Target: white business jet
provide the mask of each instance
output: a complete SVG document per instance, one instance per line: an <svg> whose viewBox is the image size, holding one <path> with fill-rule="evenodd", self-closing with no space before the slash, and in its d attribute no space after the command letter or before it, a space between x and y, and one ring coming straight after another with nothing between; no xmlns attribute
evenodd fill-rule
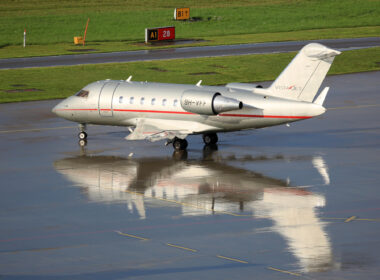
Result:
<svg viewBox="0 0 380 280"><path fill-rule="evenodd" d="M269 88L263 88L258 85L243 83L230 83L225 86L203 86L200 80L196 85L153 83L132 81L130 76L127 80L104 80L95 82L86 86L76 94L62 101L51 110L62 118L79 123L80 132L79 137L81 145L85 145L87 137L86 124L121 126L129 127L130 132L126 140L139 140L146 139L152 141L167 139L167 144L172 143L176 150L185 150L188 144L185 138L189 135L196 134L202 134L206 145L215 144L218 140L216 133L274 126L311 118L323 114L325 110L323 104L329 88L327 87L315 98L322 83L334 59L340 52L317 43L312 43L303 47L296 56Z"/></svg>

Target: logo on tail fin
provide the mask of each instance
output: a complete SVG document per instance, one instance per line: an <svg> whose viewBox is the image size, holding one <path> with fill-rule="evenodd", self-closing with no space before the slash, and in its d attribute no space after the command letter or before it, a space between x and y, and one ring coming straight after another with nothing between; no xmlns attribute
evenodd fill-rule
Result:
<svg viewBox="0 0 380 280"><path fill-rule="evenodd" d="M294 85L288 86L280 85L276 85L275 88L277 90L285 90L298 91L302 90L302 87Z"/></svg>

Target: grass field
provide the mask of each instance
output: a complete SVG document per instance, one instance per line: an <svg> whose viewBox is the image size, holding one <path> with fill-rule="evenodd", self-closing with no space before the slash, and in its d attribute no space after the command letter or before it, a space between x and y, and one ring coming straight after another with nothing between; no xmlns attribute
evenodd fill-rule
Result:
<svg viewBox="0 0 380 280"><path fill-rule="evenodd" d="M254 82L275 79L294 56L295 52L286 54L250 55L241 56L205 58L159 61L77 66L65 67L40 68L9 70L0 70L0 103L19 101L37 100L63 98L72 95L87 84L94 81L108 78L117 80L126 79L129 75L133 75L133 81L147 81L196 84L202 78L203 84L212 85L219 85L231 82ZM336 58L328 74L338 74L376 70L380 70L380 47L369 49L346 51Z"/></svg>
<svg viewBox="0 0 380 280"><path fill-rule="evenodd" d="M176 25L177 39L197 39L210 40L206 44L246 43L259 41L330 38L334 33L336 37L349 37L378 36L380 29L380 0L348 0L342 1L334 0L324 1L310 0L306 1L286 0L246 1L242 0L232 1L221 0L199 1L174 1L136 0L126 1L118 0L98 1L20 0L16 1L2 0L0 4L0 57L14 57L69 53L68 49L73 49L73 36L82 35L87 18L91 18L86 39L90 48L105 51L126 50L143 48L144 34L145 27ZM173 8L187 6L191 8L191 16L201 18L197 21L177 22L173 20ZM27 29L27 42L28 46L25 50L21 48L24 27Z"/></svg>
<svg viewBox="0 0 380 280"><path fill-rule="evenodd" d="M177 41L195 39L196 43L189 42L178 46L230 44L257 42L335 38L380 36L380 0L302 0L238 0L234 1L220 0L197 1L191 0L81 0L0 0L0 58L66 54L83 50L82 46L73 46L73 37L82 35L87 19L90 18L86 47L96 52L103 52L170 47L177 46L147 46L143 43L145 27L151 27L175 25ZM274 79L290 61L294 54L271 54L233 57L207 58L99 65L11 70L0 70L0 103L8 102L60 98L68 96L92 81L109 78L114 79L126 79L131 73L135 80L182 83L195 83L201 78L205 84L215 85L230 82L251 82ZM329 74L379 70L380 47L364 50L348 51L338 57ZM192 17L197 17L197 21L177 22L173 20L174 7L190 7ZM23 29L27 28L27 47L22 49Z"/></svg>
<svg viewBox="0 0 380 280"><path fill-rule="evenodd" d="M283 41L302 40L324 39L343 38L365 37L378 36L380 33L380 26L371 26L367 27L319 29L272 33L250 34L244 34L206 37L197 38L206 40L189 43L182 43L179 45L171 45L153 46L136 43L128 43L123 41L103 42L89 42L85 47L81 46L75 46L71 43L57 43L53 45L49 44L41 45L31 45L24 49L22 46L11 45L0 48L0 58L21 57L56 55L75 54L84 49L92 49L92 51L86 51L85 53L103 52L141 50L142 49L154 49L193 46L207 46L211 45L236 44L263 42Z"/></svg>

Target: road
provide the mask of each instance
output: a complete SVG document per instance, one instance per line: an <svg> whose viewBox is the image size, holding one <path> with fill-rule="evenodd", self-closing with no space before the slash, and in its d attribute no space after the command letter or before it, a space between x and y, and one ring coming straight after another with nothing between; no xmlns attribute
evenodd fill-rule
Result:
<svg viewBox="0 0 380 280"><path fill-rule="evenodd" d="M89 64L113 63L156 60L169 59L177 59L203 57L255 54L278 53L297 51L309 42L318 42L326 45L334 49L343 50L373 47L380 46L380 37L367 37L369 38L329 39L314 41L300 41L278 42L232 45L197 47L171 48L167 49L134 51L103 53L79 54L74 55L52 56L24 58L0 59L0 69L11 69L41 67L65 66Z"/></svg>
<svg viewBox="0 0 380 280"><path fill-rule="evenodd" d="M328 76L321 87L331 86L326 102L327 112L320 117L291 124L258 130L219 134L218 149L204 150L201 136L190 136L187 154L174 154L171 146L165 147L164 142L126 141L127 129L119 127L88 126L88 146L82 149L77 144L77 125L59 118L50 112L57 100L0 104L0 279L184 279L251 279L253 274L257 279L378 279L380 274L380 199L379 195L380 137L379 71L355 74Z"/></svg>

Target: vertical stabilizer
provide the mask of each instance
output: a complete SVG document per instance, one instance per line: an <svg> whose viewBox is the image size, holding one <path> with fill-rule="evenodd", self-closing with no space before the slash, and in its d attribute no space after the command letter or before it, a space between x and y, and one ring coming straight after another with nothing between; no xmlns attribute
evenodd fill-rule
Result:
<svg viewBox="0 0 380 280"><path fill-rule="evenodd" d="M302 48L296 56L273 83L269 89L269 94L273 96L289 99L310 102L312 102L320 87L336 55L340 55L340 52L329 48L323 45L316 43L310 43Z"/></svg>

